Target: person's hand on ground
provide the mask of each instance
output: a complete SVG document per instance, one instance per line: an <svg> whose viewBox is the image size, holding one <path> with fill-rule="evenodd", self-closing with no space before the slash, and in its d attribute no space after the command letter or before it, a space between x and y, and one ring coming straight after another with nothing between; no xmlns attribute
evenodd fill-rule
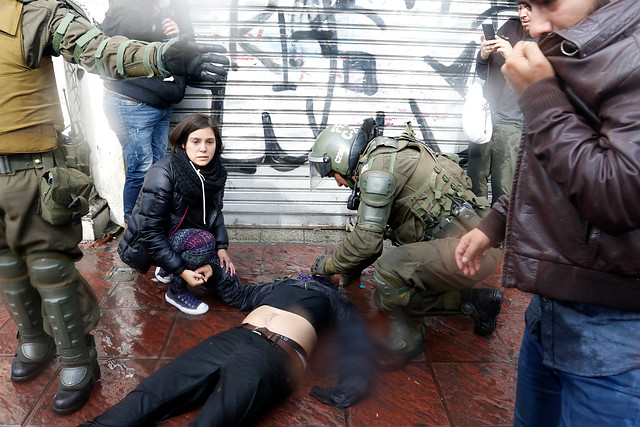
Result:
<svg viewBox="0 0 640 427"><path fill-rule="evenodd" d="M220 260L220 264L225 270L225 272L232 276L236 275L236 270L234 265L231 261L230 257L226 249L219 249L217 252L218 256Z"/></svg>

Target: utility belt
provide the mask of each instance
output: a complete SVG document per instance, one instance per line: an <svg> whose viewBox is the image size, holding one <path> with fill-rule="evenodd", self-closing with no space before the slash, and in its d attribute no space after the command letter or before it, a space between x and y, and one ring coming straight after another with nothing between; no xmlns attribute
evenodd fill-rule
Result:
<svg viewBox="0 0 640 427"><path fill-rule="evenodd" d="M54 164L54 152L47 152L45 153L29 153L5 155L0 155L0 174L5 175L12 175L19 171L31 169L42 169L45 163L50 162Z"/></svg>
<svg viewBox="0 0 640 427"><path fill-rule="evenodd" d="M58 146L55 150L43 153L32 153L0 155L0 175L15 175L16 172L33 169L42 169L43 173L38 182L39 192L37 213L46 221L53 225L62 225L70 223L79 224L82 216L89 212L89 199L93 186L92 179L78 169L74 158L67 158L62 147Z"/></svg>
<svg viewBox="0 0 640 427"><path fill-rule="evenodd" d="M263 337L285 351L290 357L296 369L296 374L300 374L305 370L307 363L306 361L307 357L305 350L295 341L282 335L275 333L264 327L258 327L244 322L240 327L249 330L254 333Z"/></svg>

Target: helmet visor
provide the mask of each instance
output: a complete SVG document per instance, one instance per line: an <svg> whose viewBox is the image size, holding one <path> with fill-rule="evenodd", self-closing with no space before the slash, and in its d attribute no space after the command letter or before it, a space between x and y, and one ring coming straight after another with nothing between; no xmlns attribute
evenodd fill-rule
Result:
<svg viewBox="0 0 640 427"><path fill-rule="evenodd" d="M316 157L309 155L310 175L310 189L313 190L318 186L324 177L328 176L331 171L331 161L330 156Z"/></svg>

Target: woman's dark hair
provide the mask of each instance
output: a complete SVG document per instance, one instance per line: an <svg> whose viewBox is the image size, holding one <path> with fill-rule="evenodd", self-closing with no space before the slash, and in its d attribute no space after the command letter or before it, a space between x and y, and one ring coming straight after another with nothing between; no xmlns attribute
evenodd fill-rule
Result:
<svg viewBox="0 0 640 427"><path fill-rule="evenodd" d="M192 114L183 119L171 132L169 136L169 142L172 152L175 152L185 144L190 134L198 130L206 128L211 128L214 133L216 141L216 150L213 157L218 156L223 152L223 145L219 127L215 119L200 113Z"/></svg>

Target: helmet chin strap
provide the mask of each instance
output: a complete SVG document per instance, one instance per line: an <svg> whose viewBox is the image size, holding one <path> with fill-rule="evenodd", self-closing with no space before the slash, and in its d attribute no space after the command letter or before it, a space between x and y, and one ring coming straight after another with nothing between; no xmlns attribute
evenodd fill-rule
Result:
<svg viewBox="0 0 640 427"><path fill-rule="evenodd" d="M356 184L355 180L351 177L346 176L340 173L338 173L346 182L350 189L354 189Z"/></svg>
<svg viewBox="0 0 640 427"><path fill-rule="evenodd" d="M352 190L352 192L348 199L347 204L347 208L350 210L358 210L358 209L360 202L360 194L359 190L357 186L357 179L353 186L349 185Z"/></svg>

